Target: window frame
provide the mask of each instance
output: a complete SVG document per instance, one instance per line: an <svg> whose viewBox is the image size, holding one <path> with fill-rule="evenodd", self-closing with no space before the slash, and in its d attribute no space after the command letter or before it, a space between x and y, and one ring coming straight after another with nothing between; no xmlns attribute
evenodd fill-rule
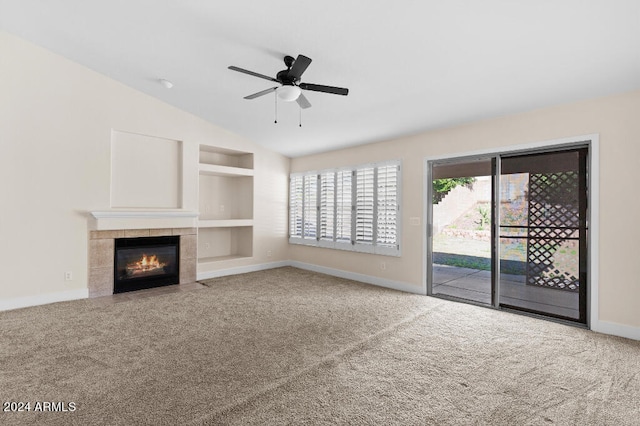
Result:
<svg viewBox="0 0 640 426"><path fill-rule="evenodd" d="M289 196L289 243L357 252L399 257L401 253L402 220L401 216L402 196L402 167L401 160L391 160L387 161L362 164L355 166L290 173ZM302 220L303 236L291 235L292 205L292 183L294 178L301 177L304 183L307 176L313 176L317 179L315 196L313 196L316 206L316 238L304 237L304 213ZM397 169L396 173L395 188L396 217L395 224L395 244L379 244L377 234L380 218L377 212L379 201L379 192L378 171L380 167L395 166ZM357 176L359 171L368 168L373 168L372 242L355 241L356 235L358 184ZM338 173L351 173L350 186L351 211L350 218L350 240L338 239L338 211L344 199L338 191L339 181ZM323 211L323 197L322 176L333 172L333 199L331 203L332 217L332 239L321 238L321 223ZM302 211L307 211L307 198L305 188L303 183ZM390 190L385 189L385 194Z"/></svg>

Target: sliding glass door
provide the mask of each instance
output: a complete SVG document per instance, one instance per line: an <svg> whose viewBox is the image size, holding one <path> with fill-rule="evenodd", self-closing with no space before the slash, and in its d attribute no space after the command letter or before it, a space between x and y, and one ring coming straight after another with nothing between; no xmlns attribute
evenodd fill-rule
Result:
<svg viewBox="0 0 640 426"><path fill-rule="evenodd" d="M587 204L586 175L586 148L567 151L515 156L502 158L500 176L500 223L499 227L500 247L500 306L518 309L575 321L586 322L586 243L587 231L586 212Z"/></svg>
<svg viewBox="0 0 640 426"><path fill-rule="evenodd" d="M429 206L430 228L428 239L428 293L435 296L527 312L586 324L587 288L587 147L545 152L503 154L481 158L448 159L429 163L431 202Z"/></svg>
<svg viewBox="0 0 640 426"><path fill-rule="evenodd" d="M434 164L432 168L433 185L432 200L432 227L433 231L432 248L433 283L432 294L463 299L482 304L492 304L493 296L493 270L492 257L493 247L492 218L494 159L490 158L471 159Z"/></svg>

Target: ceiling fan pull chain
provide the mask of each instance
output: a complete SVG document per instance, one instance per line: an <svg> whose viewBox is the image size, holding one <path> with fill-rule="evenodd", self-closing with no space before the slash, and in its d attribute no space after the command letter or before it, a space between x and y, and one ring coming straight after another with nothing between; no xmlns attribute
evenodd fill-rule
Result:
<svg viewBox="0 0 640 426"><path fill-rule="evenodd" d="M299 127L302 127L302 108L303 107L299 106Z"/></svg>
<svg viewBox="0 0 640 426"><path fill-rule="evenodd" d="M277 95L277 91L274 90L275 109L275 115L274 124L277 124L277 100L278 96Z"/></svg>

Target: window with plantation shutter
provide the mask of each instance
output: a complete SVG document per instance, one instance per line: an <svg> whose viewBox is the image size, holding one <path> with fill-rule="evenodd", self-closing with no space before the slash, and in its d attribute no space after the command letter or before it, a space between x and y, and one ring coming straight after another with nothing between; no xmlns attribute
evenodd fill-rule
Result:
<svg viewBox="0 0 640 426"><path fill-rule="evenodd" d="M363 252L397 256L400 254L399 231L400 161L392 161L383 163L371 164L337 170L323 170L319 172L300 173L291 175L290 200L290 242L295 243Z"/></svg>
<svg viewBox="0 0 640 426"><path fill-rule="evenodd" d="M343 170L336 173L336 229L335 242L351 243L352 223L352 170Z"/></svg>
<svg viewBox="0 0 640 426"><path fill-rule="evenodd" d="M365 243L369 244L373 243L374 237L374 209L375 205L374 200L374 176L375 172L373 167L360 168L356 170L355 223L355 243Z"/></svg>
<svg viewBox="0 0 640 426"><path fill-rule="evenodd" d="M324 240L333 241L334 237L335 215L335 192L336 174L332 170L331 172L325 172L320 174L320 185L319 208L319 236L320 240Z"/></svg>
<svg viewBox="0 0 640 426"><path fill-rule="evenodd" d="M290 237L302 237L303 209L303 176L299 175L290 177L290 200L289 213L290 219L289 226L290 230L289 231Z"/></svg>
<svg viewBox="0 0 640 426"><path fill-rule="evenodd" d="M377 168L377 199L376 220L377 224L376 241L377 245L392 246L397 245L397 223L398 201L398 165L385 165Z"/></svg>
<svg viewBox="0 0 640 426"><path fill-rule="evenodd" d="M305 175L303 182L304 201L303 212L303 228L302 237L305 239L316 239L317 233L317 175L313 174L314 175Z"/></svg>

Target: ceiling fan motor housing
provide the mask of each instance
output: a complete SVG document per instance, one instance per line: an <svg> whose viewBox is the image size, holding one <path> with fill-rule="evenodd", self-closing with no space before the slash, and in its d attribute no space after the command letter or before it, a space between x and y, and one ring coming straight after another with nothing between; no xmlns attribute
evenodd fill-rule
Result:
<svg viewBox="0 0 640 426"><path fill-rule="evenodd" d="M284 62L288 69L277 72L276 79L284 85L295 85L301 80L300 76L291 75L291 69L296 61L292 56L288 55L284 57Z"/></svg>
<svg viewBox="0 0 640 426"><path fill-rule="evenodd" d="M292 76L289 75L289 70L287 69L288 70L283 70L278 72L276 76L277 80L284 85L295 85L295 83L299 82L301 78L296 78Z"/></svg>

